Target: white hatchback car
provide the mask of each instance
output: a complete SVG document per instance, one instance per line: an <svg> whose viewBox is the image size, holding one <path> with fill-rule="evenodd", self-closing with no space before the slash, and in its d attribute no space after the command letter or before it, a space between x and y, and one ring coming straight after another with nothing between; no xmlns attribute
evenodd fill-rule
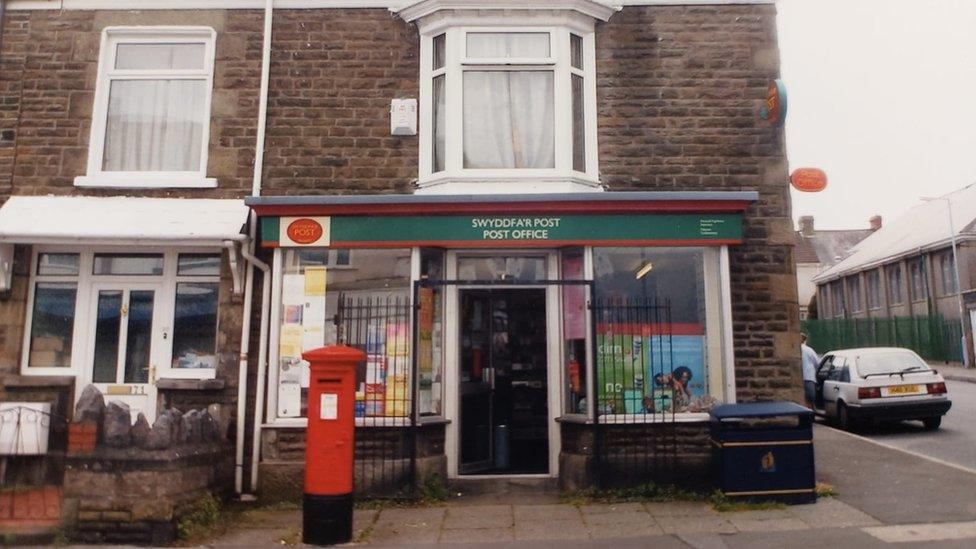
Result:
<svg viewBox="0 0 976 549"><path fill-rule="evenodd" d="M907 420L921 420L927 429L938 429L943 415L951 408L944 379L913 351L900 348L862 348L836 351L825 354L818 367L815 408L816 413L836 421L844 430L867 421L873 423Z"/></svg>

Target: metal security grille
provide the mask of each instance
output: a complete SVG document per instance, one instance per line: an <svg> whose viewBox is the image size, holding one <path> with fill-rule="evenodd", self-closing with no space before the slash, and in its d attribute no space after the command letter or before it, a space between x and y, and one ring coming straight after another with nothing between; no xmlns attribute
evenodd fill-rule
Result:
<svg viewBox="0 0 976 549"><path fill-rule="evenodd" d="M627 488L646 483L670 484L674 481L678 442L674 411L690 397L683 372L674 366L670 301L647 298L607 298L594 300L591 305L594 325L595 359L593 394L597 395L593 414L595 470L599 487L603 489Z"/></svg>
<svg viewBox="0 0 976 549"><path fill-rule="evenodd" d="M354 482L356 494L360 497L404 498L413 496L416 471L416 437L414 415L417 397L411 383L416 377L410 335L410 300L405 294L363 297L340 295L336 322L340 341L365 352L368 358L357 368L357 385L364 388L357 396Z"/></svg>

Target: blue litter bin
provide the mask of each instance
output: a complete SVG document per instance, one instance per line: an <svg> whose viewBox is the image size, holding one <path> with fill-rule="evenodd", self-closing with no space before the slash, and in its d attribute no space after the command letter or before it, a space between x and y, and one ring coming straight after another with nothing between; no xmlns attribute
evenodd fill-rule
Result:
<svg viewBox="0 0 976 549"><path fill-rule="evenodd" d="M812 430L813 414L811 410L791 402L768 402L721 405L711 410L710 433L713 450L713 479L715 487L729 499L773 500L788 503L813 503L816 499L814 453Z"/></svg>

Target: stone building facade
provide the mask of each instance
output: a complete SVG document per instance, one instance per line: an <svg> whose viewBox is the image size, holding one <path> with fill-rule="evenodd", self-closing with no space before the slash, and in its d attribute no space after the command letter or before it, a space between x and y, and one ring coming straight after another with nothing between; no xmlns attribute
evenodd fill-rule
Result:
<svg viewBox="0 0 976 549"><path fill-rule="evenodd" d="M498 8L472 12L467 2L345 2L342 9L314 0L273 8L265 122L260 121L265 14L260 1L228 0L218 9L194 9L192 3L131 0L129 9L108 10L76 0L54 9L46 3L13 0L3 10L0 44L0 191L8 202L0 212L0 239L10 256L9 288L0 297L0 401L53 401L67 419L85 383L129 396L129 405L153 421L161 411L222 404L222 429L237 449L237 490L284 498L300 487L307 384L286 353L343 338L333 326L353 318L349 299L403 303L434 307L439 340L426 363L419 357L399 372L400 351L380 350L387 411L376 415L363 382L360 439L412 439L423 459L408 467L415 482L419 471L453 479L490 470L507 474L518 454L488 456L491 467L473 469L467 432L486 428L498 437L498 421L462 428L460 385L483 376L463 369L463 343L442 335L472 320L464 306L496 308L543 294L549 317L507 317L546 326L550 334L577 331L558 316L573 298L548 282L569 279L577 267L587 303L608 295L631 298L611 280L638 259L655 268L636 278L658 298L686 302L691 320L678 322L699 363L698 400L720 401L799 398L798 328L792 230L783 131L758 117L769 82L779 75L773 2L637 2L498 3ZM610 393L590 383L609 380L612 358L598 355L598 337L628 337L654 350L654 327L651 331L551 339L542 355L543 424L546 464L520 463L523 470L574 486L591 483L595 459L586 418L605 414L643 430L634 440L652 438L657 424L679 427L683 469L701 477L708 458L705 404L690 412L671 404L672 381L660 381L669 396L651 394L653 367L673 376L677 364L655 362ZM519 98L500 105L491 86L465 88L460 75L490 80L518 65L507 90L551 76L552 133L528 127L513 147L552 142L554 161L521 151L516 161L543 168L471 177L469 163L492 162L456 144L492 130L462 127L461 114L474 121L479 109L465 110L460 94L479 98L483 111L523 108ZM168 161L186 164L178 179L135 152L156 130L126 126L126 113L164 112L165 97L148 107L121 93L131 79L200 81L204 128L187 129L202 152L166 152ZM151 289L159 305L147 332L151 368L136 373L123 355L110 372L92 365L103 357L98 311L128 310ZM455 222L457 213L476 217L525 216L529 223L594 223L597 228L525 244L446 242L453 232L419 234ZM37 296L59 285L76 285L73 340L30 321L64 302ZM284 242L295 217L332 221L333 244ZM523 285L528 293L498 296L503 287L483 284L486 298L463 280L469 259L472 272L511 284L541 264L545 272ZM397 221L390 232L419 231L414 239L366 234L365 242L342 244L343 222L377 228L376 220ZM417 100L416 132L391 132L391 100ZM405 309L383 340L423 340L418 319ZM177 345L181 310L213 343ZM589 236L613 223L647 223L647 234ZM192 47L162 54L150 47L125 58L128 44L169 44L167 36ZM294 323L295 304L321 312L326 324ZM682 294L666 295L686 266L699 275ZM298 277L321 300L287 301ZM521 59L516 49L538 47L533 35L547 34L546 52ZM178 301L183 288L207 294L209 302ZM446 127L437 123L436 93L445 93ZM254 170L259 132L264 134L261 171ZM381 288L362 283L370 265ZM263 306L264 276L269 277L270 307ZM166 210L168 224L154 222L153 212ZM710 232L716 218L732 232ZM42 271L62 260L70 271ZM197 84L187 84L185 97L196 98ZM664 399L649 409L640 397ZM379 374L368 363L361 377ZM467 54L452 53L467 39ZM445 46L447 67L436 60Z"/></svg>

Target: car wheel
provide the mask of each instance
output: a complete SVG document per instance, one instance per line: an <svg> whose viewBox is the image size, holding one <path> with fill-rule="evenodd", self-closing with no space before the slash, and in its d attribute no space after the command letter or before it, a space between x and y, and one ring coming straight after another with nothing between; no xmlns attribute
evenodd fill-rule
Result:
<svg viewBox="0 0 976 549"><path fill-rule="evenodd" d="M936 417L932 417L923 419L923 424L926 430L938 430L941 424L942 418L943 417L940 416Z"/></svg>
<svg viewBox="0 0 976 549"><path fill-rule="evenodd" d="M837 407L837 423L840 429L847 431L850 431L852 428L852 424L847 407L843 402L838 402Z"/></svg>

